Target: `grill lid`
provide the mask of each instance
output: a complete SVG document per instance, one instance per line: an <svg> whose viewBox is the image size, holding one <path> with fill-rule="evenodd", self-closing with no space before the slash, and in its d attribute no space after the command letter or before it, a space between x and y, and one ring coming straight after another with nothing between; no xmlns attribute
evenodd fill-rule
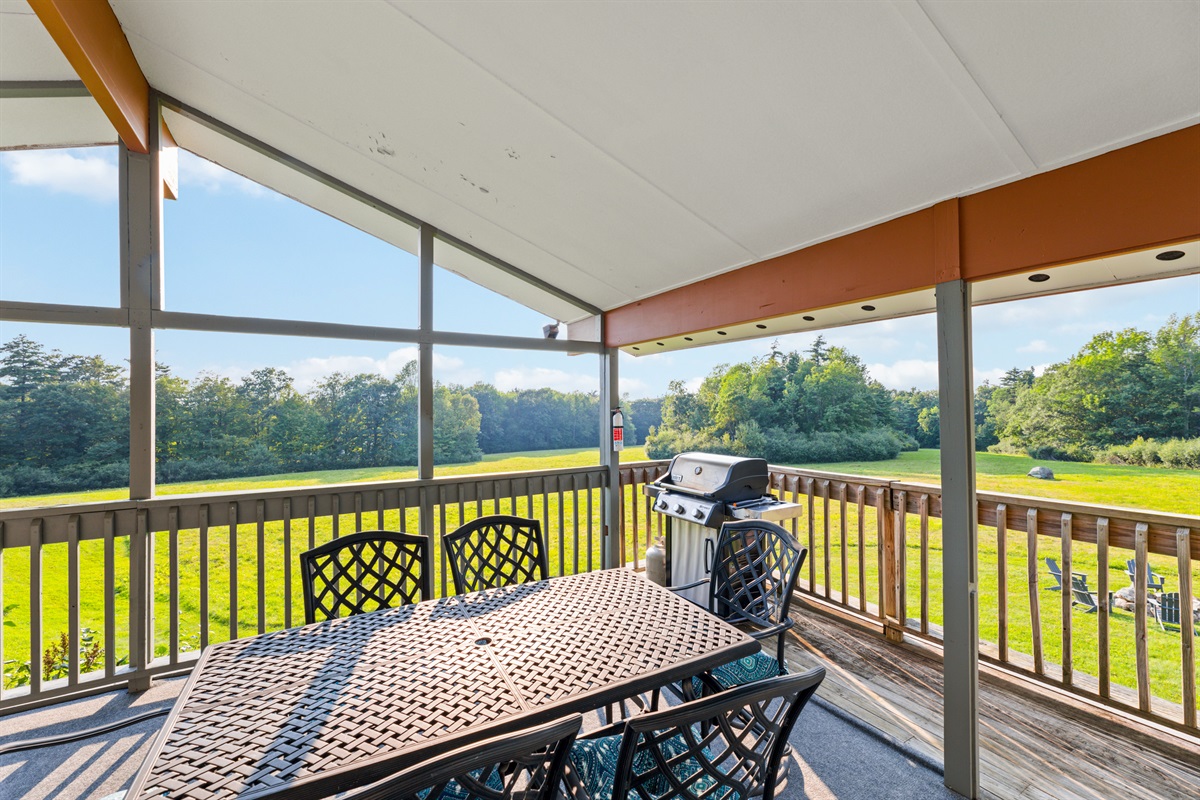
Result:
<svg viewBox="0 0 1200 800"><path fill-rule="evenodd" d="M762 497L767 491L769 483L769 472L766 460L759 458L745 458L696 452L677 454L672 460L667 472L654 483L662 490L677 491L730 503Z"/></svg>

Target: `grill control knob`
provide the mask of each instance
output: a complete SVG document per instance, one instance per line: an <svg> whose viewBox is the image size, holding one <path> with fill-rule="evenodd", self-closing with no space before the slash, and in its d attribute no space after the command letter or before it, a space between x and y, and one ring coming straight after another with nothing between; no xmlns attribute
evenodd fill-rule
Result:
<svg viewBox="0 0 1200 800"><path fill-rule="evenodd" d="M675 508L675 512L681 514L685 513L685 508L683 504L678 504Z"/></svg>
<svg viewBox="0 0 1200 800"><path fill-rule="evenodd" d="M668 504L666 500L660 500L657 506L657 508L661 510L665 510L668 508Z"/></svg>
<svg viewBox="0 0 1200 800"><path fill-rule="evenodd" d="M705 515L704 514L703 510L698 508L694 511L693 516L697 519L703 519Z"/></svg>

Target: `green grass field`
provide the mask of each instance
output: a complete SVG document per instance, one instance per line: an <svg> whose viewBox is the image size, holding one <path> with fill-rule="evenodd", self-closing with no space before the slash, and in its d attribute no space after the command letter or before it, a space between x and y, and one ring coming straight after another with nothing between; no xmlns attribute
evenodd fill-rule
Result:
<svg viewBox="0 0 1200 800"><path fill-rule="evenodd" d="M977 483L982 490L1200 515L1200 476L1184 471L1052 462L1057 480L1043 481L1024 476L1036 462L1024 457L979 454ZM857 513L852 502L846 512L847 537L843 548L839 504L830 504L829 541L825 544L823 504L816 502L811 540L805 516L797 524L798 537L813 548L802 575L838 595L843 581L842 556L846 556L845 582L851 597L858 597L860 549L867 602L875 603L879 594L874 509L865 510L860 548ZM210 642L230 637L230 586L237 583L237 635L250 635L258 631L258 537L255 525L238 527L236 567L231 570L229 529L211 529L208 539L209 611L206 623ZM552 572L567 573L599 565L599 492L592 492L591 516L593 536L587 541L587 490L555 497L518 498L515 510L505 498L498 511L546 518ZM160 495L202 493L415 478L414 468L330 471L162 486ZM5 554L3 579L5 607L4 654L9 662L28 662L28 559L21 551ZM1032 636L1024 534L1009 534L1007 545L1009 648L1018 653L1031 654ZM599 461L595 449L495 455L476 463L439 467L437 476L590 466ZM183 648L199 647L201 624L198 571L200 544L198 531L179 532L179 629ZM811 469L939 484L938 451L919 451L887 462L804 465ZM284 539L282 523L267 523L263 535L264 625L268 630L285 624ZM1151 621L1148 642L1151 655L1151 686L1155 696L1178 704L1181 698L1179 632L1161 630ZM46 641L66 628L66 546L44 547L43 614ZM979 549L981 638L992 643L998 639L998 553L995 530L982 528ZM82 626L100 629L103 615L102 568L102 549L96 541L82 544ZM1111 617L1109 649L1114 683L1135 687L1133 615L1117 610ZM171 582L168 533L156 536L156 640L159 654L169 643ZM1038 592L1046 663L1061 660L1061 601L1059 593L1046 590L1048 577ZM1097 617L1074 611L1073 657L1076 673L1097 673ZM906 533L908 617L919 617L921 584L919 519L910 514ZM941 625L941 521L930 519L928 557L929 622ZM1 500L0 507L41 506L124 498L126 490ZM127 554L119 544L116 554L117 642L124 643L127 612ZM1107 568L1112 589L1127 585L1123 561L1133 555L1113 548ZM1075 570L1087 572L1094 588L1097 569L1095 550L1081 545L1074 550ZM308 525L299 520L291 530L291 560L310 543ZM1167 577L1168 589L1179 585L1175 559L1151 557L1153 569ZM292 569L292 624L303 620L298 570ZM637 550L646 547L645 505L639 495L636 502L640 533ZM333 536L330 518L319 519L312 537L319 543ZM560 516L569 531L578 516L583 539L577 548L569 535L561 537ZM459 525L459 508L446 506L445 531ZM622 455L625 462L645 459L642 448L629 448ZM626 494L626 520L632 531L634 497ZM1057 555L1057 543L1043 542L1038 556ZM355 529L353 513L339 519L341 532ZM402 523L394 510L385 519L385 527L397 528ZM409 511L403 524L415 531L416 511ZM468 504L462 518L471 519L480 509ZM625 546L627 559L635 555L631 536ZM497 510L489 500L481 513Z"/></svg>

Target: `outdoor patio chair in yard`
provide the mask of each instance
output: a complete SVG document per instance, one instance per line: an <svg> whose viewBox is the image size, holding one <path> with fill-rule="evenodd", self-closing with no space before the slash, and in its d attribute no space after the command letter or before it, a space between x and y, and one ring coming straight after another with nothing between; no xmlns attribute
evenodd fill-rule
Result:
<svg viewBox="0 0 1200 800"><path fill-rule="evenodd" d="M558 796L571 746L582 723L580 714L526 730L499 736L459 748L416 765L367 786L338 795L338 800L512 800L553 800Z"/></svg>
<svg viewBox="0 0 1200 800"><path fill-rule="evenodd" d="M1072 573L1072 606L1083 606L1086 613L1096 613L1099 609L1097 595L1088 589L1086 576L1078 573ZM1113 607L1113 593L1109 591L1107 600L1108 604L1108 609L1111 613Z"/></svg>
<svg viewBox="0 0 1200 800"><path fill-rule="evenodd" d="M776 638L777 642L773 656L763 651L715 669L710 674L717 684L724 688L785 674L787 670L784 654L785 633L795 625L789 611L799 571L807 554L807 549L798 544L787 530L772 522L748 520L724 523L718 536L709 583L708 611L732 624L748 627L751 636L760 640ZM687 589L704 584L704 580L672 589ZM698 694L699 684L693 680L691 687L693 694Z"/></svg>
<svg viewBox="0 0 1200 800"><path fill-rule="evenodd" d="M800 674L779 676L707 696L700 699L633 718L574 742L567 782L581 800L695 800L699 798L757 798L773 800L780 762L796 719L826 675L823 666Z"/></svg>
<svg viewBox="0 0 1200 800"><path fill-rule="evenodd" d="M460 594L491 588L547 579L549 575L548 559L539 521L514 516L492 515L475 519L443 537L443 543L447 551L456 592Z"/></svg>
<svg viewBox="0 0 1200 800"><path fill-rule="evenodd" d="M420 602L433 597L430 550L427 536L387 531L367 531L344 536L300 554L306 623L341 617Z"/></svg>
<svg viewBox="0 0 1200 800"><path fill-rule="evenodd" d="M1157 574L1147 566L1147 586L1148 590L1156 592L1163 592L1165 585L1165 578ZM1127 559L1127 575L1129 576L1131 584L1136 582L1136 559Z"/></svg>
<svg viewBox="0 0 1200 800"><path fill-rule="evenodd" d="M1159 594L1157 602L1153 607L1156 618L1162 629L1166 624L1179 625L1181 633L1184 629L1184 619L1189 622L1194 635L1200 635L1196 631L1194 619L1189 610L1185 612L1181 607L1180 593L1176 592Z"/></svg>

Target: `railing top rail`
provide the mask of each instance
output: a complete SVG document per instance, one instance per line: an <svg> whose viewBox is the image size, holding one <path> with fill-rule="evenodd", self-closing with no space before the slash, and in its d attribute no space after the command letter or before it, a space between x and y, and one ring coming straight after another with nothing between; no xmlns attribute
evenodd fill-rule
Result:
<svg viewBox="0 0 1200 800"><path fill-rule="evenodd" d="M769 470L773 473L810 478L817 480L827 480L831 482L854 484L876 487L885 487L896 483L888 478L874 477L790 467L769 465Z"/></svg>
<svg viewBox="0 0 1200 800"><path fill-rule="evenodd" d="M976 498L982 504L1004 504L1011 508L1036 508L1040 510L1068 513L1082 516L1133 520L1157 525L1187 528L1200 531L1200 516L1170 513L1137 508L1116 506L1077 501L1064 500L1027 495L977 491ZM893 491L903 491L918 494L923 493L940 496L942 488L938 485L914 482L895 481L890 484Z"/></svg>
<svg viewBox="0 0 1200 800"><path fill-rule="evenodd" d="M277 488L237 490L224 492L162 495L152 499L136 501L127 500L52 506L0 509L0 522L66 514L88 514L100 512L243 501L249 499L269 499L428 487L521 480L532 478L604 473L604 467L593 466L441 476L426 480L407 479L305 485L299 484Z"/></svg>

